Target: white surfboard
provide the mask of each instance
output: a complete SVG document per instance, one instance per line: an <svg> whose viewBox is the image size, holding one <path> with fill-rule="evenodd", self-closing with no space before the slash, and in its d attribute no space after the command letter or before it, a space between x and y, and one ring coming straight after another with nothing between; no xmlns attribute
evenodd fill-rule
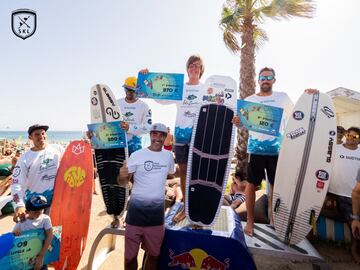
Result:
<svg viewBox="0 0 360 270"><path fill-rule="evenodd" d="M91 123L100 123L105 122L122 121L122 116L120 110L114 95L109 87L103 84L95 84L91 89L90 107L91 115Z"/></svg>
<svg viewBox="0 0 360 270"><path fill-rule="evenodd" d="M237 95L237 88L236 83L234 79L228 76L216 75L212 75L206 79L205 84L206 89L207 93L203 98L203 102L208 102L226 105L227 106L234 110L236 109Z"/></svg>
<svg viewBox="0 0 360 270"><path fill-rule="evenodd" d="M335 111L331 98L327 95L322 93L314 94L308 94L304 93L297 102L287 125L280 151L276 173L273 200L273 212L275 230L281 240L287 244L296 244L302 241L311 229L319 214L323 204L330 182L332 171L334 154L333 150L336 143L336 126Z"/></svg>

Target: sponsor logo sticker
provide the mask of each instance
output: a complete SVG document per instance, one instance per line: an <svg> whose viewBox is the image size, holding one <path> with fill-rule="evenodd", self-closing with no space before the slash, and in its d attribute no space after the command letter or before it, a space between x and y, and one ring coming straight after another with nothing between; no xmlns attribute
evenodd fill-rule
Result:
<svg viewBox="0 0 360 270"><path fill-rule="evenodd" d="M301 111L295 111L293 114L293 118L296 120L302 120L304 117L304 113Z"/></svg>

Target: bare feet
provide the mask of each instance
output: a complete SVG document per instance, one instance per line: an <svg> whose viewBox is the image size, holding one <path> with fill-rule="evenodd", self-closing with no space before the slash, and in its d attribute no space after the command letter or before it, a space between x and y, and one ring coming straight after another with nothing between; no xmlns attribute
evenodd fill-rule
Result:
<svg viewBox="0 0 360 270"><path fill-rule="evenodd" d="M186 215L185 211L185 207L183 206L181 210L173 217L173 221L176 223L177 223L183 220L184 218L185 220Z"/></svg>
<svg viewBox="0 0 360 270"><path fill-rule="evenodd" d="M244 228L244 233L250 236L253 236L253 232L254 228L252 227L254 227L253 223L251 223L247 222Z"/></svg>

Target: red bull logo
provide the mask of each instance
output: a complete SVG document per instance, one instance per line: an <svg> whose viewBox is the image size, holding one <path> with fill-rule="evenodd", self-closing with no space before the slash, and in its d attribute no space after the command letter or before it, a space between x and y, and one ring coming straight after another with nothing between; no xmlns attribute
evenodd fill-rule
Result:
<svg viewBox="0 0 360 270"><path fill-rule="evenodd" d="M204 250L200 249L193 249L187 252L183 252L175 256L173 250L169 249L169 256L171 260L167 266L174 267L180 266L182 269L195 270L225 270L229 268L229 263L230 259L228 258L223 262L208 254Z"/></svg>

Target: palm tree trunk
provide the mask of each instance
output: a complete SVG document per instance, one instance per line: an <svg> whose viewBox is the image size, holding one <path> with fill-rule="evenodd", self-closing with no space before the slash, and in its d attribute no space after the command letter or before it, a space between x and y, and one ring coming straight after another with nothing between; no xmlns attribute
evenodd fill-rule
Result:
<svg viewBox="0 0 360 270"><path fill-rule="evenodd" d="M240 74L239 95L241 99L243 99L250 95L255 93L255 52L254 31L253 19L251 15L245 18L243 25L244 29L242 37L242 43L240 59ZM237 145L235 151L235 156L237 159L237 170L239 170L247 176L247 159L248 161L247 147L248 133L246 129L242 127L243 128L239 128L237 133L238 137Z"/></svg>

